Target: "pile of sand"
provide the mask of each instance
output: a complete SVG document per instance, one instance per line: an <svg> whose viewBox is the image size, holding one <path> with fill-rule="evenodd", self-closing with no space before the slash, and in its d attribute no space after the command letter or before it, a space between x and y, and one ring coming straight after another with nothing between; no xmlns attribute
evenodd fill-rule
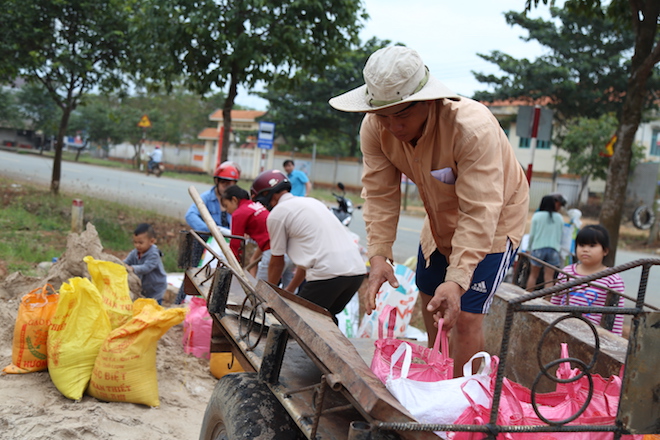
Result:
<svg viewBox="0 0 660 440"><path fill-rule="evenodd" d="M164 439L190 440L198 439L205 408L217 380L209 372L208 361L184 353L182 341L183 325L179 324L168 331L158 342L157 357L158 383L160 398L160 408L154 408L128 403L104 402L85 395L78 403L64 397L53 384L47 371L43 372L0 376L0 431L2 440L91 439L97 440L124 439L157 440ZM85 232L68 236L66 251L44 278L26 277L18 273L10 274L0 285L0 368L11 364L13 331L21 295L48 282L57 288L71 277L89 276L82 258L88 254L99 260L120 262L117 258L102 251L102 246L94 227L89 223ZM132 295L139 290L139 279L129 279Z"/></svg>

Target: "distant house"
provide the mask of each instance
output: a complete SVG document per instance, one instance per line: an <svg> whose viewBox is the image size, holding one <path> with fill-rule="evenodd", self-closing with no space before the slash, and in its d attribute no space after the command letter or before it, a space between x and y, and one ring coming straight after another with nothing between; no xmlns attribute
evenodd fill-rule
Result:
<svg viewBox="0 0 660 440"><path fill-rule="evenodd" d="M200 142L196 144L169 145L165 142L154 140L147 140L143 143L141 152L142 160L157 145L162 146L164 163L180 169L202 171L212 175L218 161L218 146L220 134L220 129L223 125L222 110L217 110L209 115L209 120L216 126L203 128L196 137ZM229 146L227 146L230 160L234 161L242 168L242 178L254 178L263 167L273 168L273 150L263 150L256 148L256 137L259 127L258 118L264 116L266 112L250 110L232 110L232 120ZM109 148L109 156L115 158L130 159L135 155L134 146L128 143L117 144Z"/></svg>
<svg viewBox="0 0 660 440"><path fill-rule="evenodd" d="M259 123L257 119L265 115L265 111L247 110L231 110L231 122L230 145L222 148L230 148L230 159L238 163L245 177L255 176L259 173L260 163L265 162L272 163L273 150L256 151L256 134L259 129ZM203 152L198 152L199 158L198 166L209 172L213 172L220 154L219 147L220 132L224 122L222 109L214 111L209 117L209 121L216 122L216 127L207 127L198 134L198 138L204 143Z"/></svg>
<svg viewBox="0 0 660 440"><path fill-rule="evenodd" d="M530 205L534 205L541 196L550 192L559 191L565 194L570 203L572 197L577 197L576 183L569 182L576 181L576 177L558 173L559 168L558 157L568 155L549 141L538 141L534 152L533 169L534 173L531 191L531 198ZM531 104L522 100L509 100L505 101L484 102L499 121L507 135L517 158L525 170L532 159L531 152L531 139L517 136L516 131L516 120L519 107ZM636 142L645 147L646 162L660 162L660 113L655 110L647 113L646 121L641 124L636 134ZM589 182L589 192L603 192L605 187L605 181L593 180ZM555 185L559 184L562 188L552 187L552 177L556 172L558 177ZM548 103L537 103L543 105Z"/></svg>

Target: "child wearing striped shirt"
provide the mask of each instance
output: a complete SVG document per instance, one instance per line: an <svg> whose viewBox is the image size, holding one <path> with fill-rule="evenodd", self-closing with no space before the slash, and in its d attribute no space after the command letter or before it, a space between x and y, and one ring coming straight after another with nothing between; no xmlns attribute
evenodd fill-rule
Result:
<svg viewBox="0 0 660 440"><path fill-rule="evenodd" d="M604 258L609 252L610 241L608 231L602 225L589 225L581 229L576 238L576 251L578 262L565 267L562 271L572 276L560 273L557 279L558 283L566 282L575 278L584 277L608 269L603 263ZM618 273L606 276L591 283L593 285L581 285L573 287L568 293L551 297L551 303L557 305L588 306L605 306L608 290L599 286L608 288L620 293L625 293L624 282ZM611 332L622 336L624 315L615 315L614 325ZM584 316L598 326L601 322L601 314L591 313L585 313ZM624 307L624 297L619 297L618 307Z"/></svg>

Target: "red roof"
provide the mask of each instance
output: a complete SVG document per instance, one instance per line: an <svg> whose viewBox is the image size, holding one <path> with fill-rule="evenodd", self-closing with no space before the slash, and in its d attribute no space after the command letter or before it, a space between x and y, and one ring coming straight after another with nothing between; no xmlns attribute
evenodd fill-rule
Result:
<svg viewBox="0 0 660 440"><path fill-rule="evenodd" d="M198 135L198 139L218 140L219 133L218 129L214 128L205 128L205 129L201 131Z"/></svg>
<svg viewBox="0 0 660 440"><path fill-rule="evenodd" d="M480 102L483 104L490 107L491 106L495 107L500 106L523 106L536 105L545 106L551 103L552 101L550 97L543 97L538 99L526 98L519 98L503 100L497 100L492 102L482 101Z"/></svg>

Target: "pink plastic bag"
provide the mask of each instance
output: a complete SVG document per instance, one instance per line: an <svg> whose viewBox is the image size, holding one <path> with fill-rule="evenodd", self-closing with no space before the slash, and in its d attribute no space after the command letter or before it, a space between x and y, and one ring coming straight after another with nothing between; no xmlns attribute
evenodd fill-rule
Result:
<svg viewBox="0 0 660 440"><path fill-rule="evenodd" d="M210 352L212 325L212 319L208 312L205 299L198 297L192 297L189 306L190 309L185 318L184 323L184 328L183 343L185 352L199 358L210 359Z"/></svg>
<svg viewBox="0 0 660 440"><path fill-rule="evenodd" d="M552 407L563 404L558 413L549 420L560 420L576 413L582 406L589 395L589 379L585 376L572 382L564 383L558 383L555 392L536 394L536 402L540 405ZM621 391L621 378L615 374L608 379L598 374L592 374L593 388L593 394L589 404L581 416L588 417L594 417L605 416L613 419L616 415ZM506 381L514 395L522 402L531 404L531 390L514 382ZM580 369L570 369L570 362L563 362L559 366L556 374L559 379L571 379L580 373ZM567 344L561 343L561 358L565 359L570 357Z"/></svg>
<svg viewBox="0 0 660 440"><path fill-rule="evenodd" d="M434 382L453 378L453 360L448 355L448 340L447 331L440 331L432 349L408 342L412 349L413 362L409 369L408 378L414 380L424 382ZM393 334L397 315L397 309L391 306L386 306L379 318L379 338L375 343L375 350L371 365L371 369L380 380L385 383L390 372L391 359L396 350L404 341L394 338ZM401 373L401 364L393 364L394 377L399 377ZM385 324L385 319L388 319L388 330L387 337L383 338L383 328ZM437 326L442 329L442 320Z"/></svg>
<svg viewBox="0 0 660 440"><path fill-rule="evenodd" d="M492 399L491 394L485 390L491 389L491 382L496 375L498 360L497 356L491 357L487 352L480 352L474 355L463 367L463 376L455 378L433 382L423 382L407 379L409 369L411 365L411 349L410 344L403 342L392 357L392 363L396 364L399 357L403 356L403 363L400 378L387 377L386 387L391 393L410 413L418 422L432 424L451 424L471 405L465 396L469 395L470 400L487 406ZM474 359L483 359L480 370L473 374L472 366ZM441 431L435 431L437 435L446 440L448 433Z"/></svg>
<svg viewBox="0 0 660 440"><path fill-rule="evenodd" d="M589 381L585 376L575 381L557 385L556 391L549 393L537 393L535 397L538 410L544 418L550 421L558 421L565 420L577 414L587 398L589 389ZM621 387L621 378L616 376L606 379L597 374L592 374L593 384L593 394L589 405L582 414L566 425L614 425ZM531 402L531 391L521 385L504 378L497 420L497 425L534 426L547 426L546 422L537 415ZM613 440L613 432L546 432L544 433L508 433L501 436L510 440ZM490 417L490 404L487 408L474 402L467 393L464 393L471 405L453 424L486 424ZM568 379L579 375L580 369L570 369L570 362L562 362L557 371L557 378ZM453 440L480 440L487 436L482 433L455 432L448 437ZM566 344L561 344L561 358L568 358L568 348ZM622 439L641 440L643 436L623 435ZM492 405L492 388L490 394Z"/></svg>

